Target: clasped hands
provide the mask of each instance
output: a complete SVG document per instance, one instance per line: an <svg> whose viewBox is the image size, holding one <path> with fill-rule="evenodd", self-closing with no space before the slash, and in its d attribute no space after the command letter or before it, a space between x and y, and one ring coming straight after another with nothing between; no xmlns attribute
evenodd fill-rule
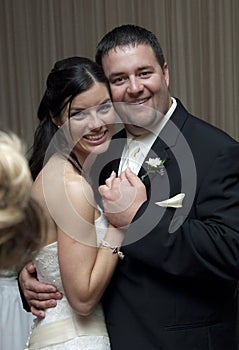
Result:
<svg viewBox="0 0 239 350"><path fill-rule="evenodd" d="M105 184L99 187L99 191L102 197L102 203L104 208L104 212L106 217L111 224L117 227L126 228L131 222L136 213L140 207L147 199L146 188L142 181L128 168L117 177L115 172L112 172L111 176L105 181Z"/></svg>

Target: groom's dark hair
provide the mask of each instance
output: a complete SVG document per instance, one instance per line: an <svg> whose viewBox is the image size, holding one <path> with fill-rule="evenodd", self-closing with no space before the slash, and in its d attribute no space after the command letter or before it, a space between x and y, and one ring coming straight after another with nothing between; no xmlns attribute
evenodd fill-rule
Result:
<svg viewBox="0 0 239 350"><path fill-rule="evenodd" d="M127 25L123 25L115 28L109 32L101 39L96 48L96 52L95 59L98 64L102 66L102 57L107 54L110 50L115 49L118 47L131 46L136 46L140 44L147 45L151 47L162 69L165 61L162 49L160 44L156 37L153 33L146 29L136 25L128 24Z"/></svg>

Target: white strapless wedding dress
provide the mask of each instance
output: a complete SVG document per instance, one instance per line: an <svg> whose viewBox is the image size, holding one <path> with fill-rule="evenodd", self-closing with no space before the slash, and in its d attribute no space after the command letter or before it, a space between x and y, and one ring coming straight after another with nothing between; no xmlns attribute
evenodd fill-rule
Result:
<svg viewBox="0 0 239 350"><path fill-rule="evenodd" d="M63 350L61 349L72 350L110 350L110 345L101 304L98 305L93 313L89 316L80 316L70 306L65 296L57 302L57 306L46 310L46 317L41 320L35 319L29 338L26 349ZM42 282L56 285L58 290L64 293L59 269L57 247L57 241L44 247L36 258L35 262L38 278ZM96 226L97 238L98 244L104 236L107 228L107 222L102 214L95 222Z"/></svg>

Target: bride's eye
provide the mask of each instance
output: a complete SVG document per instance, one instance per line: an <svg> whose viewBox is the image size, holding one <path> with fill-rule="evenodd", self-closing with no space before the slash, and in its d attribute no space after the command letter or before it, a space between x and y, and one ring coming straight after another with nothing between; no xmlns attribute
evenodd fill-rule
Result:
<svg viewBox="0 0 239 350"><path fill-rule="evenodd" d="M75 120L81 120L85 118L85 116L84 111L79 111L81 112L72 113L70 117Z"/></svg>
<svg viewBox="0 0 239 350"><path fill-rule="evenodd" d="M107 113L112 107L112 103L106 103L101 105L100 105L98 109L98 112Z"/></svg>

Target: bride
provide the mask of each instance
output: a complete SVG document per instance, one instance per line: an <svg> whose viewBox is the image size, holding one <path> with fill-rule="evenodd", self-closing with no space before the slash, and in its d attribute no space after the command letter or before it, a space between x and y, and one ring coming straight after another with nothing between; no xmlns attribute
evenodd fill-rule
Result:
<svg viewBox="0 0 239 350"><path fill-rule="evenodd" d="M97 155L107 150L113 132L114 122L114 111L110 98L107 81L102 70L97 64L86 58L73 57L57 62L48 77L46 90L38 110L39 125L36 131L30 165L33 176L35 180L32 189L32 194L42 206L48 219L48 239L47 244L41 251L34 262L39 280L45 283L54 284L63 295L55 308L47 309L45 318L35 320L26 349L65 349L104 350L111 349L100 301L102 295L108 284L121 255L119 250L123 237L123 233L107 223L99 208L95 204L93 192L88 179L89 170ZM111 179L116 178L113 172Z"/></svg>

